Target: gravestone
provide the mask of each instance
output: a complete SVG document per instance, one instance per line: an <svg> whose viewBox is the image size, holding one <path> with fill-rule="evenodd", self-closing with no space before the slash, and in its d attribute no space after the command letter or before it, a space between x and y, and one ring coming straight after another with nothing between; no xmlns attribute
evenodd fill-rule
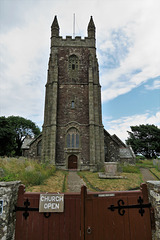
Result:
<svg viewBox="0 0 160 240"><path fill-rule="evenodd" d="M4 168L0 168L0 177L5 177L5 173L3 169Z"/></svg>
<svg viewBox="0 0 160 240"><path fill-rule="evenodd" d="M159 162L158 159L153 159L153 165L156 166L157 166L158 162Z"/></svg>
<svg viewBox="0 0 160 240"><path fill-rule="evenodd" d="M160 172L160 159L157 164L158 169Z"/></svg>

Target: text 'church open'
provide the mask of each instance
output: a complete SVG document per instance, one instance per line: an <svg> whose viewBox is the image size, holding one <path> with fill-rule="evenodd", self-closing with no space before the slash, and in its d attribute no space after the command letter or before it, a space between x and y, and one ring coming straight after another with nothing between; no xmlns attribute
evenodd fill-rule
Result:
<svg viewBox="0 0 160 240"><path fill-rule="evenodd" d="M91 16L88 26L88 36L83 39L77 35L75 38L68 36L64 39L59 35L59 26L56 15L51 28L51 50L49 59L48 76L46 86L44 121L42 134L35 139L26 139L22 147L23 155L33 158L41 159L42 162L48 161L55 165L59 168L64 169L97 170L101 168L105 161L111 162L124 161L132 161L134 156L130 148L123 143L116 135L111 136L104 128L102 123L101 100L101 87L99 81L99 70L96 52L95 25Z"/></svg>

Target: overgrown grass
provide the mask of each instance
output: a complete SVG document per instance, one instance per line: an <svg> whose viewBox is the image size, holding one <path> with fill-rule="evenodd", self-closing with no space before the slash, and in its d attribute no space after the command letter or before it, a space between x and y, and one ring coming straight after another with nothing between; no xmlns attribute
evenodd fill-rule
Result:
<svg viewBox="0 0 160 240"><path fill-rule="evenodd" d="M57 192L55 193L60 192L65 192L66 186L66 173L67 175L66 171L58 170L57 170L54 175L55 176L52 176L45 180L43 184L35 186L30 186L26 188L26 191L31 192Z"/></svg>
<svg viewBox="0 0 160 240"><path fill-rule="evenodd" d="M55 166L51 165L47 164L49 163L44 164L40 164L40 163L34 160L30 160L23 158L18 159L14 158L0 158L0 168L2 168L4 172L4 176L2 176L0 177L0 181L11 181L20 180L26 187L29 186L38 185L43 184L46 179L54 175L56 170Z"/></svg>
<svg viewBox="0 0 160 240"><path fill-rule="evenodd" d="M137 160L136 162L136 166L141 167L143 167L146 168L144 167L149 168L155 167L153 165L153 160L143 159L145 160Z"/></svg>
<svg viewBox="0 0 160 240"><path fill-rule="evenodd" d="M129 165L121 165L122 169L123 172L126 173L135 173L139 174L140 172L140 170L138 166L131 165L127 164Z"/></svg>

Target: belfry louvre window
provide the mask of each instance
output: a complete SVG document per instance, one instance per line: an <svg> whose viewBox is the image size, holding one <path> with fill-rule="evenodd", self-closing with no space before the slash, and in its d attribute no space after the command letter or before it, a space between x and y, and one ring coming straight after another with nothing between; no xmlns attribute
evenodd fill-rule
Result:
<svg viewBox="0 0 160 240"><path fill-rule="evenodd" d="M67 142L66 140L67 144L67 148L79 148L79 134L77 129L75 128L71 128L67 133L67 140L66 138Z"/></svg>
<svg viewBox="0 0 160 240"><path fill-rule="evenodd" d="M71 103L71 108L75 108L75 102L73 100Z"/></svg>
<svg viewBox="0 0 160 240"><path fill-rule="evenodd" d="M69 69L70 71L74 71L78 70L78 57L75 55L71 55L69 58Z"/></svg>

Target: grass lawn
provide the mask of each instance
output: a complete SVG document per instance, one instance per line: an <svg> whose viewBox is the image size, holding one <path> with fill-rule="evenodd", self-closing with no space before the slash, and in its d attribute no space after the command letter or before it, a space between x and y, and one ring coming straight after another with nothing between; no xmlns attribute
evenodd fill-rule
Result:
<svg viewBox="0 0 160 240"><path fill-rule="evenodd" d="M123 173L120 175L127 177L126 179L101 179L98 177L98 173L95 173L84 171L78 173L80 177L82 177L86 183L89 190L94 191L121 191L134 189L138 189L140 188L140 184L143 182L141 173Z"/></svg>
<svg viewBox="0 0 160 240"><path fill-rule="evenodd" d="M153 160L149 160L145 159L147 160L139 160L136 164L137 167L148 168L153 175L155 175L160 181L160 170L159 172L158 167L153 165Z"/></svg>
<svg viewBox="0 0 160 240"><path fill-rule="evenodd" d="M0 168L2 168L4 172L4 176L0 175L0 181L11 181L20 180L22 184L26 185L26 191L35 192L66 192L67 186L67 178L68 172L64 171L56 170L55 166L51 165L48 163L42 164L36 161L23 158L15 159L17 158L0 158ZM160 180L160 172L153 165L152 160L141 160L136 163L136 166L124 165L120 166L123 171L121 175L126 177L126 179L100 179L97 172L95 173L84 171L78 172L79 176L83 178L86 183L89 190L92 191L122 191L135 189L139 189L140 185L143 181L142 179L142 175L139 169L141 167L145 167L150 169L150 171L154 173Z"/></svg>
<svg viewBox="0 0 160 240"><path fill-rule="evenodd" d="M139 160L136 162L136 166L141 167L143 167L146 168L144 167L149 168L153 168L154 167L153 164L153 160L150 160L147 159L143 160Z"/></svg>
<svg viewBox="0 0 160 240"><path fill-rule="evenodd" d="M155 168L150 168L151 173L155 174L156 176L156 178L157 176L160 181L160 171L159 171Z"/></svg>

